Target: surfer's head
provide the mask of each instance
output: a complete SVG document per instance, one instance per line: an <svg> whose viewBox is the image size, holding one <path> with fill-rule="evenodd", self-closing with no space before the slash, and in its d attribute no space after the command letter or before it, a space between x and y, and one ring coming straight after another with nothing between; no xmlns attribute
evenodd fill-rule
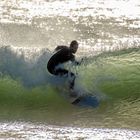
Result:
<svg viewBox="0 0 140 140"><path fill-rule="evenodd" d="M70 45L70 49L72 53L76 53L76 52L78 48L78 42L75 40L73 40Z"/></svg>

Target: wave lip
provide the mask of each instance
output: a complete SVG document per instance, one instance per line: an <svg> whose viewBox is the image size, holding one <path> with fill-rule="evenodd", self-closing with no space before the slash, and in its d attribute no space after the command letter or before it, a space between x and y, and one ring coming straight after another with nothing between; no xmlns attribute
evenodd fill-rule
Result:
<svg viewBox="0 0 140 140"><path fill-rule="evenodd" d="M23 83L23 85L31 87L32 86L41 85L46 83L47 81L48 73L47 75L46 65L48 60L50 56L50 52L46 49L47 50L41 50L41 48L39 52L36 48L33 52L33 49L26 49L28 50L20 49L15 49L10 46L4 46L0 47L0 69L1 75L9 75L12 79L19 80ZM30 51L31 53L28 52Z"/></svg>

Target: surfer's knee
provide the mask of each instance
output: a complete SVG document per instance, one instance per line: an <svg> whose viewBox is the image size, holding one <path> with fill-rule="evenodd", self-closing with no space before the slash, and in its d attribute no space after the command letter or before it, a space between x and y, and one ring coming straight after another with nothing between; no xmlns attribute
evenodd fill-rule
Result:
<svg viewBox="0 0 140 140"><path fill-rule="evenodd" d="M69 75L70 77L75 79L76 77L74 73L70 72Z"/></svg>
<svg viewBox="0 0 140 140"><path fill-rule="evenodd" d="M69 72L68 77L70 83L74 83L76 77L74 73L70 73Z"/></svg>

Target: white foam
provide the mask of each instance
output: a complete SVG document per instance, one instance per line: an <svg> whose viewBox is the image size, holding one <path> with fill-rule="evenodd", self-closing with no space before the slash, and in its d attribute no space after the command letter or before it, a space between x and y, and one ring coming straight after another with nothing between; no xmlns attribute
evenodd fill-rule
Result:
<svg viewBox="0 0 140 140"><path fill-rule="evenodd" d="M24 122L1 122L0 125L0 138L7 139L16 139L23 140L21 139L36 140L43 140L48 139L46 140L63 139L68 139L72 140L76 139L95 140L105 140L109 139L122 140L139 140L140 138L140 131L129 130L125 129L117 129L99 128L88 128L70 127L54 126L50 125L36 124Z"/></svg>

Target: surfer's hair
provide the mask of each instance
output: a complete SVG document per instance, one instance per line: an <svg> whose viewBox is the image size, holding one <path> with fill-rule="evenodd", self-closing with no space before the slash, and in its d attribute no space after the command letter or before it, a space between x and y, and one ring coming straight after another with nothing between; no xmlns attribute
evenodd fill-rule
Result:
<svg viewBox="0 0 140 140"><path fill-rule="evenodd" d="M75 40L73 40L70 44L70 48L76 45L77 46L78 46L78 42Z"/></svg>

